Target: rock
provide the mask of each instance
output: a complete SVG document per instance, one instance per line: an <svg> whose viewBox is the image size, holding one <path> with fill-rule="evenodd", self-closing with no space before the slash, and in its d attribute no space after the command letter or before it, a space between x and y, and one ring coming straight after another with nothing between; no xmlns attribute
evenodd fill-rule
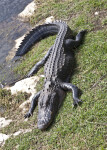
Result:
<svg viewBox="0 0 107 150"><path fill-rule="evenodd" d="M4 145L6 140L11 136L9 135L8 135L0 133L0 146L3 146Z"/></svg>
<svg viewBox="0 0 107 150"><path fill-rule="evenodd" d="M36 85L39 80L39 77L35 76L29 78L27 78L17 82L16 84L15 82L15 85L11 87L7 87L5 88L11 90L12 95L13 94L17 94L17 92L25 92L33 94L37 93L36 92L36 88L35 90Z"/></svg>
<svg viewBox="0 0 107 150"><path fill-rule="evenodd" d="M0 134L0 146L3 146L4 145L6 140L12 136L16 137L17 136L20 134L24 134L28 132L31 132L33 130L31 129L20 129L20 130L16 132L13 134L8 135L1 133Z"/></svg>
<svg viewBox="0 0 107 150"><path fill-rule="evenodd" d="M99 12L95 12L96 17L98 14L99 16Z"/></svg>
<svg viewBox="0 0 107 150"><path fill-rule="evenodd" d="M12 120L11 119L7 120L6 119L2 117L1 119L0 117L0 128L2 128L10 124L11 121L12 123Z"/></svg>
<svg viewBox="0 0 107 150"><path fill-rule="evenodd" d="M46 76L42 74L38 76L44 78Z"/></svg>
<svg viewBox="0 0 107 150"><path fill-rule="evenodd" d="M23 114L26 114L24 113L28 111L28 106L27 105L31 103L32 97L35 95L33 95L28 99L30 100L27 100L20 105L19 107L22 111Z"/></svg>
<svg viewBox="0 0 107 150"><path fill-rule="evenodd" d="M20 129L20 130L14 133L13 136L18 136L20 134L24 134L28 132L31 132L33 130L31 129Z"/></svg>
<svg viewBox="0 0 107 150"><path fill-rule="evenodd" d="M25 114L25 112L29 109L25 106L27 106L27 104L31 103L31 101L33 97L36 92L36 88L35 88L38 81L39 81L39 77L37 76L32 76L34 77L27 78L17 82L16 84L15 82L15 85L11 87L6 87L7 90L10 90L12 95L17 94L17 92L24 92L32 94L31 95L29 99L22 103L19 107L21 110L22 108L22 113Z"/></svg>
<svg viewBox="0 0 107 150"><path fill-rule="evenodd" d="M37 7L34 1L32 2L26 6L24 10L18 15L19 17L25 20L32 16L37 8Z"/></svg>
<svg viewBox="0 0 107 150"><path fill-rule="evenodd" d="M29 104L30 102L31 104L31 99L27 100L20 105L19 108L21 109L25 109L24 112L26 110L25 107L25 105Z"/></svg>
<svg viewBox="0 0 107 150"><path fill-rule="evenodd" d="M51 17L46 18L45 23L51 23L55 20L53 16L49 16Z"/></svg>
<svg viewBox="0 0 107 150"><path fill-rule="evenodd" d="M21 43L25 36L24 34L23 36L15 40L16 45L15 43L15 49L18 49Z"/></svg>

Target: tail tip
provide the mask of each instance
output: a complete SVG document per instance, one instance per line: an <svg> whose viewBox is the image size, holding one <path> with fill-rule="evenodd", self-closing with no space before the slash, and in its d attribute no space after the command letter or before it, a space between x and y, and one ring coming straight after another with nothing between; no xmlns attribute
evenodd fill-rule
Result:
<svg viewBox="0 0 107 150"><path fill-rule="evenodd" d="M15 55L11 61L11 62L15 62L19 60L21 57L22 56L17 56Z"/></svg>

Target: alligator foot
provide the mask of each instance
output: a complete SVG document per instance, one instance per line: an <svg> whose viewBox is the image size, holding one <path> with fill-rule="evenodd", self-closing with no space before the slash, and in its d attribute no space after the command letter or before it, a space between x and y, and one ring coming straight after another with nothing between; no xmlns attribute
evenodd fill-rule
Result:
<svg viewBox="0 0 107 150"><path fill-rule="evenodd" d="M61 83L60 85L64 90L68 90L71 91L72 89L73 95L73 105L76 107L82 103L82 100L79 99L79 94L81 91L79 88L74 85L70 83Z"/></svg>
<svg viewBox="0 0 107 150"><path fill-rule="evenodd" d="M34 114L32 114L29 112L25 114L24 117L25 119L28 118L33 115Z"/></svg>
<svg viewBox="0 0 107 150"><path fill-rule="evenodd" d="M78 99L75 99L73 102L74 107L78 107L77 106L82 104L82 100Z"/></svg>

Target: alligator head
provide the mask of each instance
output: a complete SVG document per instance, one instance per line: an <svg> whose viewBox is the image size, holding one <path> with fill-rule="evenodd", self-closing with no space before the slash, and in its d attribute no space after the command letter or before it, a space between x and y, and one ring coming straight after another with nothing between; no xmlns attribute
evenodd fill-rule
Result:
<svg viewBox="0 0 107 150"><path fill-rule="evenodd" d="M46 129L50 124L53 120L65 96L65 92L63 90L52 85L50 81L48 81L45 85L41 93L39 98L38 109L39 109L38 112L38 128L42 130Z"/></svg>

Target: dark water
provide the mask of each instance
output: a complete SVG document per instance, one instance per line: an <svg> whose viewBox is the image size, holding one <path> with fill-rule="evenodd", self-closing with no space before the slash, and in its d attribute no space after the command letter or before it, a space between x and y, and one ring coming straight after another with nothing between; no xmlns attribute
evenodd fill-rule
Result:
<svg viewBox="0 0 107 150"><path fill-rule="evenodd" d="M13 72L12 73L9 65L8 63L10 62L6 62L6 57L7 57L9 52L11 51L15 44L15 40L20 37L24 35L27 31L31 29L31 26L27 23L22 22L18 17L18 14L23 11L26 6L31 2L33 1L31 0L0 0L0 83L5 84L7 84L16 78L18 78L18 76L16 77Z"/></svg>

